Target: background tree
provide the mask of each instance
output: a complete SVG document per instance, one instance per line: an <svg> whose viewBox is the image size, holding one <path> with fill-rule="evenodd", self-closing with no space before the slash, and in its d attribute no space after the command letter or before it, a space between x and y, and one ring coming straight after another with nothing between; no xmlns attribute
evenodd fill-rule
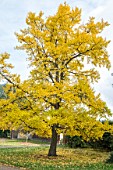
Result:
<svg viewBox="0 0 113 170"><path fill-rule="evenodd" d="M100 99L100 95L95 95L94 89L90 85L100 78L97 68L102 66L110 69L110 63L107 48L109 41L102 37L101 33L105 27L109 25L108 23L103 21L103 19L99 22L95 22L95 18L91 17L86 24L80 24L81 20L81 10L76 7L72 9L65 3L59 6L58 10L54 16L49 16L48 18L44 19L42 11L37 15L31 12L27 15L26 22L28 26L26 29L20 30L20 33L16 33L17 39L22 44L16 48L18 49L25 50L28 55L28 59L30 64L31 70L29 79L21 83L18 76L13 80L9 81L10 85L7 89L11 86L17 86L16 93L10 92L8 101L6 102L11 104L6 106L7 114L9 116L4 116L4 122L12 120L12 126L21 126L25 129L35 131L38 135L47 136L52 136L51 143L48 155L51 156L56 156L57 136L61 132L65 134L83 136L85 139L102 137L105 130L109 130L109 127L97 121L97 117L103 117L110 114L110 112L105 103ZM5 110L1 111L5 113Z"/></svg>

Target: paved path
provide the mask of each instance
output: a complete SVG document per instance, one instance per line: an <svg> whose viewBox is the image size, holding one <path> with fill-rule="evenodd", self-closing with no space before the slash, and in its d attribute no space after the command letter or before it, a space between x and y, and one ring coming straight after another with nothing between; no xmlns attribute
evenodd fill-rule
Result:
<svg viewBox="0 0 113 170"><path fill-rule="evenodd" d="M8 165L4 165L0 164L0 170L26 170L22 168L13 167Z"/></svg>

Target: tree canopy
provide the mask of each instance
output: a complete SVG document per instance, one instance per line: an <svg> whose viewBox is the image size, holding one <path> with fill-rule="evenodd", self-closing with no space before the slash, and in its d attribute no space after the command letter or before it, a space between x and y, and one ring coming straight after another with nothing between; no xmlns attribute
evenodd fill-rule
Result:
<svg viewBox="0 0 113 170"><path fill-rule="evenodd" d="M2 127L8 126L11 128L16 128L21 127L29 131L33 131L41 136L52 136L51 146L48 155L56 155L56 151L57 135L60 133L71 135L81 135L87 140L91 138L101 138L105 130L110 130L109 126L98 121L97 118L106 117L106 115L110 115L110 111L106 105L106 103L100 98L100 94L96 95L94 89L92 88L92 84L98 81L100 77L98 67L103 67L110 68L110 63L107 48L109 41L102 37L102 32L109 24L103 20L96 22L94 17L90 17L87 23L83 24L81 22L81 10L76 7L71 9L71 7L65 3L59 6L55 15L45 18L43 12L41 12L37 15L31 12L28 15L26 19L27 28L19 30L21 31L15 34L20 44L20 46L15 47L19 50L24 50L28 55L28 59L30 64L31 70L29 79L22 82L20 81L20 77L16 75L11 75L7 68L13 67L4 60L10 56L7 54L1 54L0 59L0 75L8 81L8 84L5 92L8 93L8 99L0 102Z"/></svg>

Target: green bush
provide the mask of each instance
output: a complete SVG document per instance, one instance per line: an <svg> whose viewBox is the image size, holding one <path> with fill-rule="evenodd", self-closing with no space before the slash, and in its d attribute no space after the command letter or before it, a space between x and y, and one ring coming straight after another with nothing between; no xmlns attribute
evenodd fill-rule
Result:
<svg viewBox="0 0 113 170"><path fill-rule="evenodd" d="M102 139L94 140L96 141L92 140L88 141L89 142L82 140L84 139L80 136L81 137L77 136L72 137L68 136L68 140L67 140L68 142L67 143L69 147L73 148L82 147L80 148L86 147L90 147L98 149L104 149L109 151L113 151L113 135L111 133L107 132L106 131L103 135Z"/></svg>
<svg viewBox="0 0 113 170"><path fill-rule="evenodd" d="M76 136L72 137L68 136L68 142L67 143L69 147L74 148L81 147L82 148L87 147L87 143L83 140L81 136Z"/></svg>
<svg viewBox="0 0 113 170"><path fill-rule="evenodd" d="M10 130L3 130L5 131L1 130L0 131L0 138L8 138L10 135Z"/></svg>
<svg viewBox="0 0 113 170"><path fill-rule="evenodd" d="M110 155L109 159L105 162L107 163L111 163L109 164L113 163L113 152L111 152Z"/></svg>
<svg viewBox="0 0 113 170"><path fill-rule="evenodd" d="M102 147L112 151L113 149L113 135L111 133L107 132L105 132L102 139Z"/></svg>
<svg viewBox="0 0 113 170"><path fill-rule="evenodd" d="M107 151L112 151L113 149L113 135L109 132L105 132L103 135L102 139L99 139L95 141L90 141L89 143L91 147L99 149L98 148L109 150Z"/></svg>

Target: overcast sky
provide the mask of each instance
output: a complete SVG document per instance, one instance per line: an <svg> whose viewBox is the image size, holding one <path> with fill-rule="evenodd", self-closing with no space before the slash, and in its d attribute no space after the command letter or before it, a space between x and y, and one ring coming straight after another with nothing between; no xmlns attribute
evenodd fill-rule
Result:
<svg viewBox="0 0 113 170"><path fill-rule="evenodd" d="M30 11L34 12L39 13L39 11L43 11L45 14L45 16L51 15L56 13L59 4L64 2L64 0L12 0L0 0L0 53L7 52L11 54L11 58L10 61L12 62L15 67L14 71L22 76L22 79L26 79L28 75L28 71L26 59L26 54L23 52L15 50L14 48L17 44L18 43L14 34L14 32L18 32L20 29L25 28L25 20L27 15ZM112 66L109 72L105 69L101 69L100 74L101 72L101 78L98 83L95 86L96 91L100 93L103 100L107 102L108 105L111 109L113 112L113 86L112 88L113 80L113 76L110 75L113 71L113 11L113 0L67 0L66 2L72 7L78 6L76 7L82 8L82 16L83 22L87 22L89 16L95 16L96 20L100 20L102 17L106 22L107 20L110 24L109 28L107 27L103 33L103 37L104 35L108 40L112 40L108 48L109 53Z"/></svg>

